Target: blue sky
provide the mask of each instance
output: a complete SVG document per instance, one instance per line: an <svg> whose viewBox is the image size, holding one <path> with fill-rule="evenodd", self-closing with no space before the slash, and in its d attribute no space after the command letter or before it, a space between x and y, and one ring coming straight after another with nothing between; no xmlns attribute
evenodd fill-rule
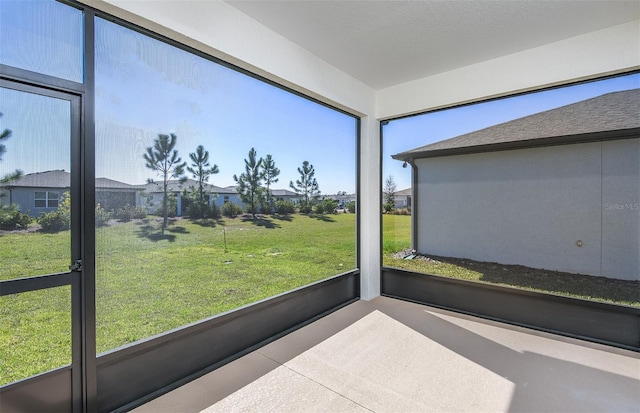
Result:
<svg viewBox="0 0 640 413"><path fill-rule="evenodd" d="M327 195L339 191L355 192L355 149L356 119L227 68L99 19L97 23L98 56L97 61L97 176L105 176L128 183L142 183L155 175L143 165L142 154L159 133L175 133L178 137L177 149L183 160L201 144L210 152L210 160L219 166L220 173L210 178L210 183L223 187L234 185L233 175L242 173L249 150L254 147L261 158L271 153L281 173L276 188L287 188L289 181L299 179L297 168L306 160L314 165L321 192Z"/></svg>
<svg viewBox="0 0 640 413"><path fill-rule="evenodd" d="M640 74L634 74L538 92L438 111L391 121L383 127L383 181L391 174L399 190L411 187L411 168L402 168L402 162L392 159L391 155L428 144L536 113L566 105L610 92L640 88Z"/></svg>
<svg viewBox="0 0 640 413"><path fill-rule="evenodd" d="M271 188L289 188L289 182L300 178L297 169L306 160L314 166L319 187L323 194L332 194L338 191L356 192L356 119L256 79L99 18L96 27L96 177L105 177L132 184L142 184L159 177L145 166L143 154L159 134L175 133L178 137L177 149L182 160L189 162L189 154L202 144L210 153L210 163L218 165L220 173L211 177L209 182L222 187L236 185L232 175L244 173L244 160L253 146L261 158L270 153L281 172L278 182ZM69 170L69 127L68 104L64 101L5 89L0 92L0 127L11 129L14 135L6 142L7 152L0 164L0 176L19 168L27 173L58 169ZM27 35L23 37L27 43L38 36ZM29 31L39 31L41 27L32 27ZM9 10L3 3L3 13Z"/></svg>
<svg viewBox="0 0 640 413"><path fill-rule="evenodd" d="M254 146L260 158L270 153L281 171L280 180L274 188L288 188L289 181L299 179L297 169L305 160L314 165L322 194L332 194L338 191L354 192L356 185L356 119L197 56L99 18L96 23L96 136L96 175L132 184L140 184L159 177L146 168L142 156L159 133L175 133L178 137L177 149L183 160L189 162L188 154L201 144L210 152L210 162L218 165L220 173L211 177L209 182L222 187L234 185L233 175L242 173L249 150ZM517 118L613 91L640 87L640 74L631 75L435 112L392 121L383 128L383 178L392 174L399 190L410 186L410 168L403 169L400 162L391 159L392 154ZM10 128L14 135L6 142L7 152L0 164L0 176L19 168L27 173L58 169L69 170L69 107L66 101L4 89L0 93L0 128ZM24 10L17 14L19 2L2 0L1 35L5 39L14 22L20 22L21 32L9 49L3 41L2 58L13 64L33 70L41 70L48 65L68 78L77 78L78 42L73 40L81 35L76 10L53 2L31 2L35 14L29 17ZM37 43L42 31L55 33L54 40L65 45L61 57L52 52L52 45ZM41 25L43 13L50 17L44 20L67 27L60 32L54 25ZM47 58L35 60L29 57L41 55Z"/></svg>

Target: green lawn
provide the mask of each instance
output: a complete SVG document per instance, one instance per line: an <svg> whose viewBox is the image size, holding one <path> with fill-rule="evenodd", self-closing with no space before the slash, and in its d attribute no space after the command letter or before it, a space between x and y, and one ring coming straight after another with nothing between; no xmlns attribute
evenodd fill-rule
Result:
<svg viewBox="0 0 640 413"><path fill-rule="evenodd" d="M160 235L159 222L155 219L122 223L97 229L97 349L99 353L147 337L353 269L355 265L355 214L340 214L323 216L294 215L280 219L271 217L256 221L241 218L192 222L186 219L172 220L164 236ZM0 384L11 382L70 362L70 308L68 287L10 296L2 298L0 334ZM68 243L68 233L46 234L37 233L2 234L0 241L3 279L41 273L42 269L65 270L69 260L56 255L65 253L46 245Z"/></svg>
<svg viewBox="0 0 640 413"><path fill-rule="evenodd" d="M515 265L503 265L494 263L434 256L420 259L407 260L392 257L394 253L411 247L411 239L410 216L384 215L383 220L383 262L385 266L404 269L416 272L489 283L586 299L631 306L640 306L640 282L636 281L617 280L611 278L581 275L538 269Z"/></svg>
<svg viewBox="0 0 640 413"><path fill-rule="evenodd" d="M97 345L99 353L323 279L355 268L355 214L322 216L294 215L280 219L272 217L256 221L241 218L192 222L186 219L172 220L165 234L160 235L158 218L116 224L97 229ZM511 286L621 304L640 306L639 283L618 281L601 277L594 277L440 257L430 261L394 259L393 253L410 247L410 216L384 215L383 220L383 265L419 272ZM70 290L68 286L0 298L0 385L70 363L71 359L70 312ZM55 234L44 234L37 232L5 233L0 236L1 280L66 270L69 262L69 231Z"/></svg>

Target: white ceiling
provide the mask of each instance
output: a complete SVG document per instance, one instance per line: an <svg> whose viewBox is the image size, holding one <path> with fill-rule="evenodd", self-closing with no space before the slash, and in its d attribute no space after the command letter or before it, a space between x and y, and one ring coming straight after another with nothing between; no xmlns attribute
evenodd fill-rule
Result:
<svg viewBox="0 0 640 413"><path fill-rule="evenodd" d="M389 0L224 0L229 4L258 22L368 85L376 90L586 33L639 19L640 15L640 1L594 0L429 0L416 1Z"/></svg>

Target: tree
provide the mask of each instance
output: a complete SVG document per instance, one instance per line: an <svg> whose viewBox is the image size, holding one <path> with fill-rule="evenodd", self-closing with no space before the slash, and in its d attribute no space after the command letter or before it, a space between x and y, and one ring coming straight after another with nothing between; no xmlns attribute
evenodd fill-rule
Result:
<svg viewBox="0 0 640 413"><path fill-rule="evenodd" d="M12 131L6 128L0 132L0 162L2 160L2 156L6 151L6 146L3 144L1 142L9 139L12 135ZM21 170L18 169L13 172L6 175L0 178L0 183L5 184L18 179L24 174ZM0 198L5 195L2 193L0 193ZM0 112L0 118L4 115Z"/></svg>
<svg viewBox="0 0 640 413"><path fill-rule="evenodd" d="M174 149L177 141L177 136L172 133L169 135L163 134L159 134L152 147L147 147L146 152L143 156L146 162L146 167L159 173L157 174L162 177L163 187L163 199L162 206L163 222L161 232L163 235L168 221L168 181L173 178L178 178L183 179L184 169L186 162L182 163L177 151Z"/></svg>
<svg viewBox="0 0 640 413"><path fill-rule="evenodd" d="M245 159L245 172L239 176L235 175L232 177L237 184L237 190L241 199L246 203L249 204L249 211L253 216L255 218L257 207L262 196L263 186L262 188L263 173L261 167L263 163L263 158L256 159L257 153L253 147L249 152L249 160Z"/></svg>
<svg viewBox="0 0 640 413"><path fill-rule="evenodd" d="M279 181L278 177L281 171L275 166L275 162L270 154L267 154L264 160L262 165L262 169L263 179L265 184L266 190L266 198L267 204L269 209L272 210L274 206L271 197L271 193L270 188L271 184L277 183Z"/></svg>
<svg viewBox="0 0 640 413"><path fill-rule="evenodd" d="M389 212L394 209L395 205L395 194L397 186L392 175L389 175L385 180L383 192L383 207L385 212Z"/></svg>
<svg viewBox="0 0 640 413"><path fill-rule="evenodd" d="M6 151L6 146L1 142L7 140L11 137L12 133L13 132L9 129L5 129L0 132L0 160L2 160L2 156ZM0 119L3 115L2 111L0 112Z"/></svg>
<svg viewBox="0 0 640 413"><path fill-rule="evenodd" d="M314 176L315 174L315 169L308 161L304 161L301 168L296 168L300 174L300 179L295 181L295 186L292 180L289 185L298 195L302 195L303 199L301 203L301 212L310 212L314 200L320 195L319 186Z"/></svg>
<svg viewBox="0 0 640 413"><path fill-rule="evenodd" d="M199 145L194 153L190 153L189 156L192 162L191 166L186 168L198 182L198 190L199 202L201 207L205 205L204 194L204 185L209 179L211 175L219 173L219 170L217 165L210 166L209 159L209 152L205 150L203 146Z"/></svg>

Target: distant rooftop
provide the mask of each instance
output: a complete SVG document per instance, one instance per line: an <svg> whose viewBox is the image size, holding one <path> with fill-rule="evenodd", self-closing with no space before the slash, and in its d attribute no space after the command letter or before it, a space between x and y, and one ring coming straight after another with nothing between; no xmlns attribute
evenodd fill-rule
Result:
<svg viewBox="0 0 640 413"><path fill-rule="evenodd" d="M400 153L392 156L396 160L404 160L478 152L584 142L595 140L627 138L640 136L640 88L624 91L610 93L568 105L520 118Z"/></svg>
<svg viewBox="0 0 640 413"><path fill-rule="evenodd" d="M168 181L168 191L173 192L180 192L186 189L187 190L192 188L197 189L199 185L198 181L191 179L185 180L172 180ZM203 188L206 193L226 193L233 194L237 193L234 189L222 188L208 183L204 183ZM154 181L154 182L141 185L137 185L137 187L151 193L163 191L163 185L161 181Z"/></svg>
<svg viewBox="0 0 640 413"><path fill-rule="evenodd" d="M35 187L58 188L70 188L70 173L63 170L54 170L52 171L48 171L26 174L17 179L3 185L7 187Z"/></svg>

